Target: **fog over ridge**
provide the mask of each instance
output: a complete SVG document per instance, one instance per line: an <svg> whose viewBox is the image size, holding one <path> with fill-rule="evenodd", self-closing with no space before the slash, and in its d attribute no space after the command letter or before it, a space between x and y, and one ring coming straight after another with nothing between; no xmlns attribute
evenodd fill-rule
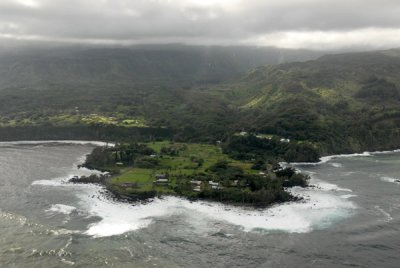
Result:
<svg viewBox="0 0 400 268"><path fill-rule="evenodd" d="M124 45L153 43L157 44L172 43L207 45L243 45L274 46L288 48L332 49L354 47L381 48L398 47L400 43L400 2L393 0L356 0L344 1L299 0L269 1L256 0L250 1L236 0L94 0L3 0L0 3L0 38L4 41L9 40L53 41L68 43L105 44L120 44Z"/></svg>

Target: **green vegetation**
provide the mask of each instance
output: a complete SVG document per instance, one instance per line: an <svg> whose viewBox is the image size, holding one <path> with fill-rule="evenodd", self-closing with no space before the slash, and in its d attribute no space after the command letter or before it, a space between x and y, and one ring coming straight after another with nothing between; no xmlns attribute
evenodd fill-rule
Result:
<svg viewBox="0 0 400 268"><path fill-rule="evenodd" d="M289 162L318 162L320 157L318 148L311 143L307 142L290 141L290 140L268 135L260 135L247 134L243 135L235 135L230 138L227 143L224 144L224 152L236 159L245 160L259 159L282 160Z"/></svg>
<svg viewBox="0 0 400 268"><path fill-rule="evenodd" d="M297 199L286 191L283 187L307 186L308 177L295 173L292 169L281 170L283 169L274 170L277 166L265 161L260 166L260 162L235 160L223 153L220 147L212 145L188 143L176 143L164 141L141 144L134 143L126 144L120 144L115 147L95 148L86 160L85 167L95 168L110 172L114 175L109 179L107 186L116 196L131 200L144 200L155 196L172 195L182 196L191 199L204 199L243 205L247 204L255 206L267 206L274 203ZM257 170L253 167L259 163Z"/></svg>
<svg viewBox="0 0 400 268"><path fill-rule="evenodd" d="M170 47L164 51L154 47L150 49L110 49L65 51L65 55L40 53L27 57L23 54L4 56L0 62L0 140L58 139L81 139L120 142L116 148L98 148L87 158L86 167L111 171L113 175L107 186L121 198L142 199L167 194L218 201L262 206L294 199L283 187L306 186L306 177L291 170L279 170L278 161L302 162L315 162L324 154L361 152L367 150L388 150L400 147L400 51L396 50L324 56L316 60L258 67L241 76L241 72L257 66L272 55L244 49L194 48ZM91 181L97 178L86 178Z"/></svg>
<svg viewBox="0 0 400 268"><path fill-rule="evenodd" d="M259 67L240 77L238 73L253 65L248 62L242 66L239 60L244 54L238 58L216 47L210 55L199 48L184 49L172 47L163 52L153 48L145 51L140 49L69 51L68 60L38 53L39 61L29 58L25 64L21 64L23 55L9 57L0 63L0 75L5 79L0 88L0 139L98 139L108 141L149 141L167 139L178 142L215 143L221 140L225 153L236 159L276 158L289 161L317 161L319 155L358 152L368 150L386 150L398 148L400 144L400 77L400 59L398 50L323 56L317 60ZM239 138L236 133L244 132L255 134L260 141L250 137ZM148 161L142 161L142 166L159 165ZM7 68L12 63L21 68ZM103 64L93 64L100 58ZM258 145L264 150L255 150Z"/></svg>
<svg viewBox="0 0 400 268"><path fill-rule="evenodd" d="M398 50L323 56L317 60L305 62L283 64L275 66L260 67L250 72L238 82L230 83L209 89L214 94L231 103L240 109L236 115L240 129L248 132L266 134L289 139L294 142L307 144L307 150L313 148L320 154L347 153L369 150L388 150L400 147L400 94L399 90L400 80L398 76L400 69L400 60Z"/></svg>

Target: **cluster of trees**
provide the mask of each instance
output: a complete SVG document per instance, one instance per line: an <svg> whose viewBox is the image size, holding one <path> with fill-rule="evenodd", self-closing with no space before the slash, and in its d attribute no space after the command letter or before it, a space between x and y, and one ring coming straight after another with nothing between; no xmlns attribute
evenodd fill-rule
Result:
<svg viewBox="0 0 400 268"><path fill-rule="evenodd" d="M182 144L176 145L177 144L173 144L168 146L163 146L160 151L162 154L172 156L179 156L180 152L184 151L188 148L187 147L185 144L181 145Z"/></svg>
<svg viewBox="0 0 400 268"><path fill-rule="evenodd" d="M127 166L138 165L141 167L152 165L156 165L158 163L157 160L147 156L149 156L155 153L152 149L143 144L135 143L129 143L127 144L119 144L114 147L97 147L87 156L85 161L84 166L91 169L95 169L111 171L115 170L114 166L117 164L121 164Z"/></svg>
<svg viewBox="0 0 400 268"><path fill-rule="evenodd" d="M297 186L306 187L308 184L309 177L300 173L296 173L294 169L290 168L282 169L267 175L245 174L243 170L239 167L231 165L225 161L220 161L213 165L204 173L200 173L187 176L180 176L177 180L174 190L179 194L192 198L208 199L222 202L242 204L250 204L254 206L267 206L276 203L298 199L285 190L285 188ZM198 194L193 192L193 187L190 183L191 180L202 181L202 190ZM214 189L207 184L210 180L219 184L218 188Z"/></svg>
<svg viewBox="0 0 400 268"><path fill-rule="evenodd" d="M216 175L221 178L234 179L238 177L238 176L242 176L244 173L243 169L241 167L235 166L230 165L228 161L224 160L221 160L209 167L206 171L208 171Z"/></svg>
<svg viewBox="0 0 400 268"><path fill-rule="evenodd" d="M388 100L398 100L400 97L400 93L395 83L390 82L383 78L379 78L375 76L372 76L364 82L363 86L360 89L355 95L356 98L371 99L376 101L383 100L381 101Z"/></svg>
<svg viewBox="0 0 400 268"><path fill-rule="evenodd" d="M217 201L243 205L244 204L250 204L254 206L265 207L272 204L277 203L288 201L296 200L297 198L293 196L289 193L283 190L279 190L268 188L264 188L257 191L251 191L247 189L233 188L225 188L218 191L210 190L203 191L199 194L199 198L209 199Z"/></svg>
<svg viewBox="0 0 400 268"><path fill-rule="evenodd" d="M176 174L172 176L171 181L172 184L165 187L173 187L172 190L179 195L185 196L189 198L198 198L232 203L249 204L256 206L267 206L273 203L297 199L286 191L285 188L297 186L304 187L308 185L308 177L299 173L290 168L273 170L279 166L259 160L253 164L263 171L258 174L250 174L245 172L242 167L224 160L220 160L206 169L202 172L189 175L187 174ZM119 172L120 165L151 169L156 168L160 168L160 157L154 157L155 151L143 144L133 143L118 144L114 147L97 147L88 155L84 166L96 169L113 172ZM129 199L145 199L149 197L153 197L158 194L157 189L151 189L143 191L140 189L137 191L133 191ZM71 182L99 183L104 178L90 177L77 180L72 179ZM193 191L193 185L191 181L201 181L201 191L197 192ZM201 160L193 156L191 160L201 164ZM114 189L116 194L120 192L118 189Z"/></svg>
<svg viewBox="0 0 400 268"><path fill-rule="evenodd" d="M160 167L160 160L157 158L145 156L146 157L143 157L139 158L135 161L134 166L140 168L153 169L159 167Z"/></svg>
<svg viewBox="0 0 400 268"><path fill-rule="evenodd" d="M248 135L242 136L232 136L223 147L224 152L236 159L243 160L275 159L281 159L290 162L318 162L320 155L318 149L310 143L306 142L301 143L290 141L291 142L281 141L277 136L270 139L264 138L260 138L252 134ZM262 164L257 160L258 165L254 165L254 169L259 169Z"/></svg>
<svg viewBox="0 0 400 268"><path fill-rule="evenodd" d="M70 179L69 178L69 182L77 184L105 184L107 176L105 175L100 174L100 175L93 174L88 176L84 176L78 177L76 176Z"/></svg>
<svg viewBox="0 0 400 268"><path fill-rule="evenodd" d="M149 156L156 153L153 149L152 149L143 144L134 143L130 143L128 144L120 144L114 148L111 149L115 158L115 162L121 162L126 165L130 165L134 164L135 160L142 157L143 156Z"/></svg>

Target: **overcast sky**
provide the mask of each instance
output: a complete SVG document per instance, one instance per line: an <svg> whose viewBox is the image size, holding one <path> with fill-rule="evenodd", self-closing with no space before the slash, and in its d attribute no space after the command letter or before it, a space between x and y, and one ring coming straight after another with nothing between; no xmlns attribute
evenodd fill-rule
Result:
<svg viewBox="0 0 400 268"><path fill-rule="evenodd" d="M332 49L353 47L368 48L381 48L400 47L400 0L394 0L0 0L0 42L7 40L26 40L55 41L69 43L128 44L145 43L175 43L221 45L246 45L275 46L289 48Z"/></svg>

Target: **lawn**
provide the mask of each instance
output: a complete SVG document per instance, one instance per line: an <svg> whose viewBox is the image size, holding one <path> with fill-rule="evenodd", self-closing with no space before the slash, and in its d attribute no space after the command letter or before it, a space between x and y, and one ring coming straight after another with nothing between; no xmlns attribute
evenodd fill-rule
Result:
<svg viewBox="0 0 400 268"><path fill-rule="evenodd" d="M127 183L137 183L141 188L152 189L156 174L163 174L167 173L171 176L170 183L173 187L175 183L173 177L177 175L189 175L206 171L211 166L221 160L225 160L231 163L232 165L241 167L246 173L257 173L257 171L251 169L252 164L247 162L243 162L235 160L224 154L219 146L206 144L182 143L172 143L168 141L146 143L146 145L151 148L157 153L160 164L158 168L154 169L136 168L130 167L121 169L121 174L112 179L112 183L118 184ZM160 150L164 147L169 147L171 146L175 146L182 149L177 156L162 155ZM204 160L203 164L200 167L197 162L193 161L194 158L198 159L200 158Z"/></svg>
<svg viewBox="0 0 400 268"><path fill-rule="evenodd" d="M127 183L125 182L132 183L136 183L141 184L152 183L154 180L154 171L150 169L134 168L128 168L127 170L117 177L113 178L112 182L115 183Z"/></svg>

